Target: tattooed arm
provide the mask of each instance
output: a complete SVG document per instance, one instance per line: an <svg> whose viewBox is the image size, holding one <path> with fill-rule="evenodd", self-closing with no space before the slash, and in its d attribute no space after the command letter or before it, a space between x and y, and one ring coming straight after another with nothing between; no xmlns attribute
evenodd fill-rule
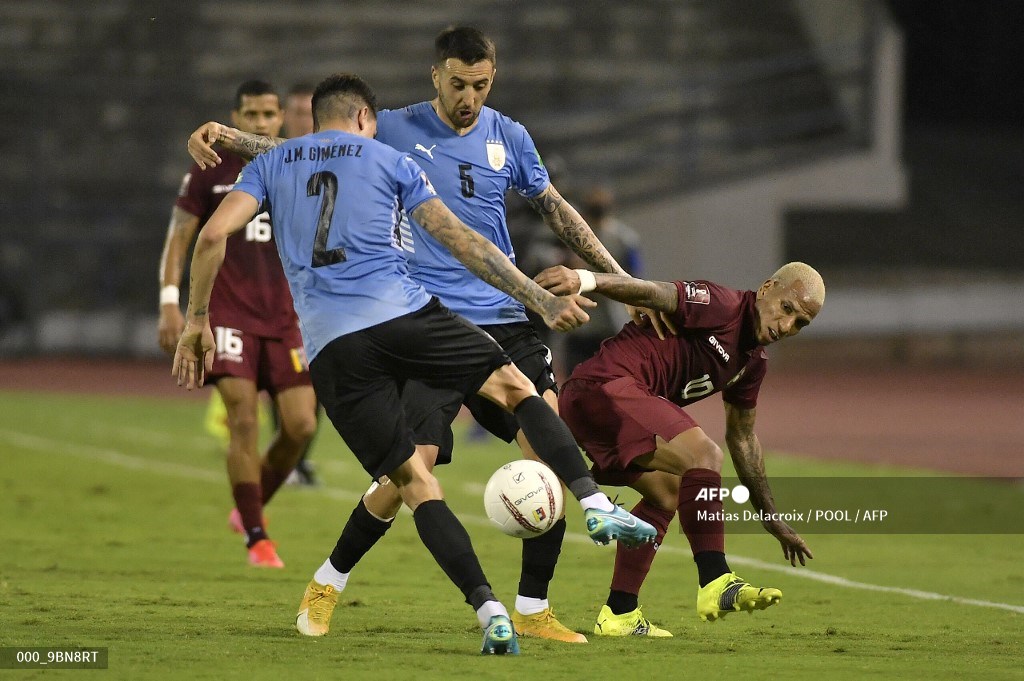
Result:
<svg viewBox="0 0 1024 681"><path fill-rule="evenodd" d="M776 506L766 476L761 445L754 431L756 412L755 408L745 409L726 403L726 442L735 468L740 481L750 492L750 500L755 509L767 515L776 513ZM806 565L805 558L814 558L803 539L787 524L780 520L769 519L761 522L765 529L779 540L785 557L794 567L798 559L801 565Z"/></svg>
<svg viewBox="0 0 1024 681"><path fill-rule="evenodd" d="M259 204L252 195L240 191L231 191L226 196L200 232L193 254L190 272L190 295L187 307L185 326L177 345L171 373L176 376L179 386L184 385L189 390L203 385L206 372L212 370L215 348L215 344L208 313L210 299L215 280L224 259L228 237L243 228L258 212Z"/></svg>
<svg viewBox="0 0 1024 681"><path fill-rule="evenodd" d="M243 132L237 129L215 122L208 122L193 132L188 141L187 148L194 161L203 169L221 164L221 160L213 148L213 144L219 144L224 148L237 154L247 161L285 142L285 138L271 137Z"/></svg>
<svg viewBox="0 0 1024 681"><path fill-rule="evenodd" d="M576 254L597 271L626 275L625 271L615 260L600 241L586 221L571 204L565 201L553 185L549 185L539 196L527 200L529 204L539 213L547 226Z"/></svg>
<svg viewBox="0 0 1024 681"><path fill-rule="evenodd" d="M412 213L412 217L469 269L484 281L515 298L542 316L549 327L561 331L575 328L590 319L582 307L593 307L597 304L581 296L557 297L547 292L527 277L492 243L462 223L444 204L440 199L432 198L419 205Z"/></svg>

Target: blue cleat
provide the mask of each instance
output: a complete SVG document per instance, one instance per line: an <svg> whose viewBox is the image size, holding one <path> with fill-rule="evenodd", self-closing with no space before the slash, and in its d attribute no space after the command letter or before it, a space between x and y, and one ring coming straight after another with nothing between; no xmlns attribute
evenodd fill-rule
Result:
<svg viewBox="0 0 1024 681"><path fill-rule="evenodd" d="M520 651L517 637L512 624L508 617L501 615L492 616L484 632L481 654L486 655L518 655Z"/></svg>
<svg viewBox="0 0 1024 681"><path fill-rule="evenodd" d="M621 507L617 506L611 511L602 511L595 509L586 509L585 516L588 534L596 544L605 545L616 539L625 546L630 548L652 542L656 539L657 531L652 525L634 516Z"/></svg>

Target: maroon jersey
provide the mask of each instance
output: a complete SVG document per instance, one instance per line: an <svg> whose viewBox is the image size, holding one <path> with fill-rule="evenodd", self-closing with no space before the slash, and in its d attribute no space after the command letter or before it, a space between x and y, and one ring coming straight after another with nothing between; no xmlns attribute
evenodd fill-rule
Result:
<svg viewBox="0 0 1024 681"><path fill-rule="evenodd" d="M653 394L663 397L682 407L721 390L725 401L741 408L754 408L765 371L767 355L755 338L755 292L729 289L707 281L676 282L679 309L671 316L680 334L661 341L650 327L641 328L630 322L615 336L605 341L596 355L576 367L571 378L604 382L630 375Z"/></svg>
<svg viewBox="0 0 1024 681"><path fill-rule="evenodd" d="M269 213L263 212L255 217L246 227L228 238L224 262L216 278L210 301L210 325L246 331L258 336L283 338L298 325L291 296L272 234ZM223 163L203 170L194 164L184 179L176 203L177 207L200 218L200 227L207 221L233 186L244 164L240 156L221 150Z"/></svg>

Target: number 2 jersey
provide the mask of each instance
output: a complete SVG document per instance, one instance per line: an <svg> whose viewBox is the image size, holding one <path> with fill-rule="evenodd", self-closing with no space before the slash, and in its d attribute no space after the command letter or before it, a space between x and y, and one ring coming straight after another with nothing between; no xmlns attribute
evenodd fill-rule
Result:
<svg viewBox="0 0 1024 681"><path fill-rule="evenodd" d="M322 348L338 337L373 326L423 308L431 296L409 276L408 265L400 243L399 222L403 210L411 211L436 195L425 174L408 156L380 142L338 130L326 130L290 140L255 159L245 168L235 190L244 191L270 207L277 247L297 312L308 359L312 361Z"/></svg>
<svg viewBox="0 0 1024 681"><path fill-rule="evenodd" d="M760 387L767 368L767 354L756 338L755 292L734 290L706 281L677 282L678 308L671 316L680 335L661 341L650 327L641 328L630 322L615 336L605 341L596 355L577 366L569 380L583 379L603 383L630 375L654 395L663 397L681 407L722 391L724 401L744 409L755 408Z"/></svg>
<svg viewBox="0 0 1024 681"><path fill-rule="evenodd" d="M296 319L288 286L272 236L268 213L260 213L245 228L228 238L224 262L216 278L210 301L211 325L235 329L270 338L285 338L294 333ZM238 155L222 151L222 164L202 170L195 163L183 180L176 203L177 207L200 218L200 227L207 221L233 186L245 163Z"/></svg>
<svg viewBox="0 0 1024 681"><path fill-rule="evenodd" d="M400 109L379 111L376 139L412 157L426 173L441 199L459 219L493 243L514 263L515 255L506 223L505 194L511 188L529 199L538 195L549 185L549 177L530 136L522 125L488 107L482 107L477 123L469 133L461 136L441 121L429 100ZM402 247L406 250L412 277L450 309L478 325L500 324L527 320L525 309L521 303L478 278L409 216L403 227Z"/></svg>

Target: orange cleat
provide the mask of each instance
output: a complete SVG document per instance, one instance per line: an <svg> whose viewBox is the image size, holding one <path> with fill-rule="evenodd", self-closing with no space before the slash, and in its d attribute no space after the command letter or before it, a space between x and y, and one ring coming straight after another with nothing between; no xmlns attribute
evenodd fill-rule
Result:
<svg viewBox="0 0 1024 681"><path fill-rule="evenodd" d="M255 567L270 568L284 568L284 564L276 552L276 545L270 539L264 539L257 542L248 549L248 557L250 565Z"/></svg>

